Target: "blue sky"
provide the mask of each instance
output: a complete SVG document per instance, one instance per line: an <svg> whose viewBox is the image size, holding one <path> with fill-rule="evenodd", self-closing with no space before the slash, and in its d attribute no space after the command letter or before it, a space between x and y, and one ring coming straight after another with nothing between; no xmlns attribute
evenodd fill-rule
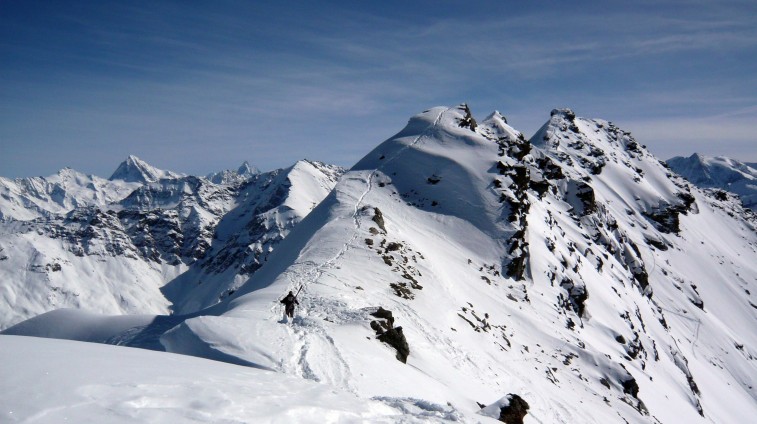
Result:
<svg viewBox="0 0 757 424"><path fill-rule="evenodd" d="M529 136L545 122L554 107L572 107L579 116L608 119L632 133L662 159L697 152L757 162L757 1L531 1L320 1L316 2L180 1L77 2L0 0L0 175L12 178L52 174L64 166L106 177L131 153L160 168L197 175L238 166L244 159L264 170L287 166L304 157L348 167L403 127L409 117L432 106L467 103L480 119L496 109L508 117L509 123Z"/></svg>

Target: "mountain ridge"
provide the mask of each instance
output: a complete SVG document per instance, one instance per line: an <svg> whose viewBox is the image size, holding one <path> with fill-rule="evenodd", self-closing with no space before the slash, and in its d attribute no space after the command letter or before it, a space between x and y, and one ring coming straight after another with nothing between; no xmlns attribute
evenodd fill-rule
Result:
<svg viewBox="0 0 757 424"><path fill-rule="evenodd" d="M105 314L167 314L175 307L162 291L166 284L178 279L198 285L197 277L215 287L214 297L205 301L204 306L213 304L241 278L254 272L263 258L309 210L298 204L312 204L326 194L341 171L339 167L309 162L307 167L296 164L289 168L235 179L232 183L216 184L203 177L186 176L165 172L175 177L144 183L105 180L66 169L49 178L0 180L0 189L10 194L0 198L1 211L11 210L0 219L0 277L5 283L0 299L0 329L52 309L64 307L82 308ZM263 195L264 190L279 196L270 195L251 212L245 222L235 223L225 230L247 235L236 248L239 252L254 248L259 250L258 257L247 258L239 253L222 261L223 268L192 277L203 260L218 243L217 226L228 213L246 202ZM300 178L293 184L289 179L291 172L308 174L309 178ZM285 212L286 219L276 222L280 209Z"/></svg>
<svg viewBox="0 0 757 424"><path fill-rule="evenodd" d="M417 411L418 404L429 405L451 421L485 421L516 395L530 405L525 421L606 423L733 422L756 413L757 337L751 329L757 316L757 235L754 218L733 198L698 189L669 170L629 133L604 120L579 118L570 109L555 109L546 124L528 141L497 112L478 123L466 105L432 108L410 119L407 126L361 159L269 255L259 269L218 303L148 328L138 334L119 328L101 338L139 347L147 333L164 350L267 369L315 381L404 410ZM279 299L286 291L301 288L300 307L293 321L282 320ZM56 316L52 313L4 331L31 335ZM110 325L91 317L85 320L99 329Z"/></svg>
<svg viewBox="0 0 757 424"><path fill-rule="evenodd" d="M669 159L666 162L674 171L698 186L704 188L711 188L724 190L739 195L745 207L757 211L757 165L743 162L722 156L710 157L695 153L688 158L676 157Z"/></svg>

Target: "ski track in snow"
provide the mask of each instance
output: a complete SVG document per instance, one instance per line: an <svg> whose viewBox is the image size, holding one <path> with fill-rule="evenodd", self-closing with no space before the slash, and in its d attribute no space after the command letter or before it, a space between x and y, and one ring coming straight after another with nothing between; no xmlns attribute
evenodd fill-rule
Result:
<svg viewBox="0 0 757 424"><path fill-rule="evenodd" d="M287 330L294 340L294 354L287 365L282 366L286 372L295 374L307 379L318 381L326 380L330 383L354 393L355 389L349 383L352 379L349 366L342 356L333 339L327 333L320 322L306 317L296 316ZM361 228L360 211L366 198L373 189L373 179L383 167L394 161L406 151L420 143L422 139L432 133L446 112L453 108L447 108L439 113L434 122L411 142L399 150L369 174L364 181L366 188L357 199L352 216L354 231L350 237L333 257L320 264L310 261L296 263L287 272L287 277L292 284L291 291L297 291L300 287L305 291L310 284L315 284L341 258L347 253L359 236ZM313 364L328 363L331 357L336 366L332 366L327 369L315 369ZM270 309L274 317L281 314L280 306L277 301ZM468 355L454 355L464 362L474 363ZM404 308L408 316L416 313L410 308ZM300 272L297 268L309 267L308 271ZM318 356L312 361L308 358L313 356ZM301 305L300 310L308 314ZM442 340L429 340L438 342ZM443 341L449 343L449 339Z"/></svg>

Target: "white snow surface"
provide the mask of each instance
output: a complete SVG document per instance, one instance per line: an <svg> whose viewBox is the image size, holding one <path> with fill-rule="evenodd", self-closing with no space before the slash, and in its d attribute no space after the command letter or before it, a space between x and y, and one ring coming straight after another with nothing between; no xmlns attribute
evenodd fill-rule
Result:
<svg viewBox="0 0 757 424"><path fill-rule="evenodd" d="M83 174L66 167L54 175L46 177L21 178L13 180L8 178L0 177L0 221L11 219L24 221L31 220L50 214L60 214L68 212L77 207L94 206L103 206L121 200L130 194L139 184L120 181L111 181L95 176Z"/></svg>
<svg viewBox="0 0 757 424"><path fill-rule="evenodd" d="M149 347L196 356L277 372L262 375L317 381L317 386L399 409L415 419L488 422L510 393L529 402L525 423L731 423L757 416L757 235L754 218L737 203L705 193L670 172L628 133L606 121L577 118L570 109L557 110L529 143L497 112L476 125L466 106L433 108L412 118L405 129L376 148L347 172L329 195L268 255L262 267L223 301L206 309L145 324L146 316L130 329L125 317L82 316L53 325L55 313L9 328L4 334L36 335ZM406 363L399 361L395 349L376 339L377 308L391 311L410 348ZM282 319L281 296L302 287L295 319Z"/></svg>
<svg viewBox="0 0 757 424"><path fill-rule="evenodd" d="M687 158L681 157L672 158L666 161L674 171L698 186L706 188L719 188L739 195L743 203L747 207L757 211L757 166L722 156L716 157L709 157L696 153Z"/></svg>
<svg viewBox="0 0 757 424"><path fill-rule="evenodd" d="M0 421L4 423L135 423L358 423L365 422L388 423L417 423L448 422L444 413L419 405L412 411L403 410L387 401L362 399L332 387L281 374L192 357L112 346L28 337L0 336L0 392Z"/></svg>
<svg viewBox="0 0 757 424"><path fill-rule="evenodd" d="M342 169L316 162L300 161L292 167L263 174L250 172L247 179L235 180L234 184L215 184L204 178L189 176L140 183L105 180L66 169L51 177L0 181L0 295L0 330L56 308L77 308L103 314L168 314L173 310L186 313L215 304L249 277L283 238L333 187Z"/></svg>

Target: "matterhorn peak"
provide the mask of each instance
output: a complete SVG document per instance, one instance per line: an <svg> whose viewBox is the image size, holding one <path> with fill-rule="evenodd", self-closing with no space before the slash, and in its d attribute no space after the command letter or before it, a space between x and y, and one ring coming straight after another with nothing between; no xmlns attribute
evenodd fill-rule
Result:
<svg viewBox="0 0 757 424"><path fill-rule="evenodd" d="M161 179L170 179L179 178L183 175L172 172L161 170L150 165L136 156L130 155L125 161L121 163L117 169L109 179L111 180L122 180L126 182L135 182L146 183L155 182Z"/></svg>
<svg viewBox="0 0 757 424"><path fill-rule="evenodd" d="M248 176L255 175L260 173L260 171L257 167L250 165L248 161L245 160L242 164L237 170L238 175Z"/></svg>

